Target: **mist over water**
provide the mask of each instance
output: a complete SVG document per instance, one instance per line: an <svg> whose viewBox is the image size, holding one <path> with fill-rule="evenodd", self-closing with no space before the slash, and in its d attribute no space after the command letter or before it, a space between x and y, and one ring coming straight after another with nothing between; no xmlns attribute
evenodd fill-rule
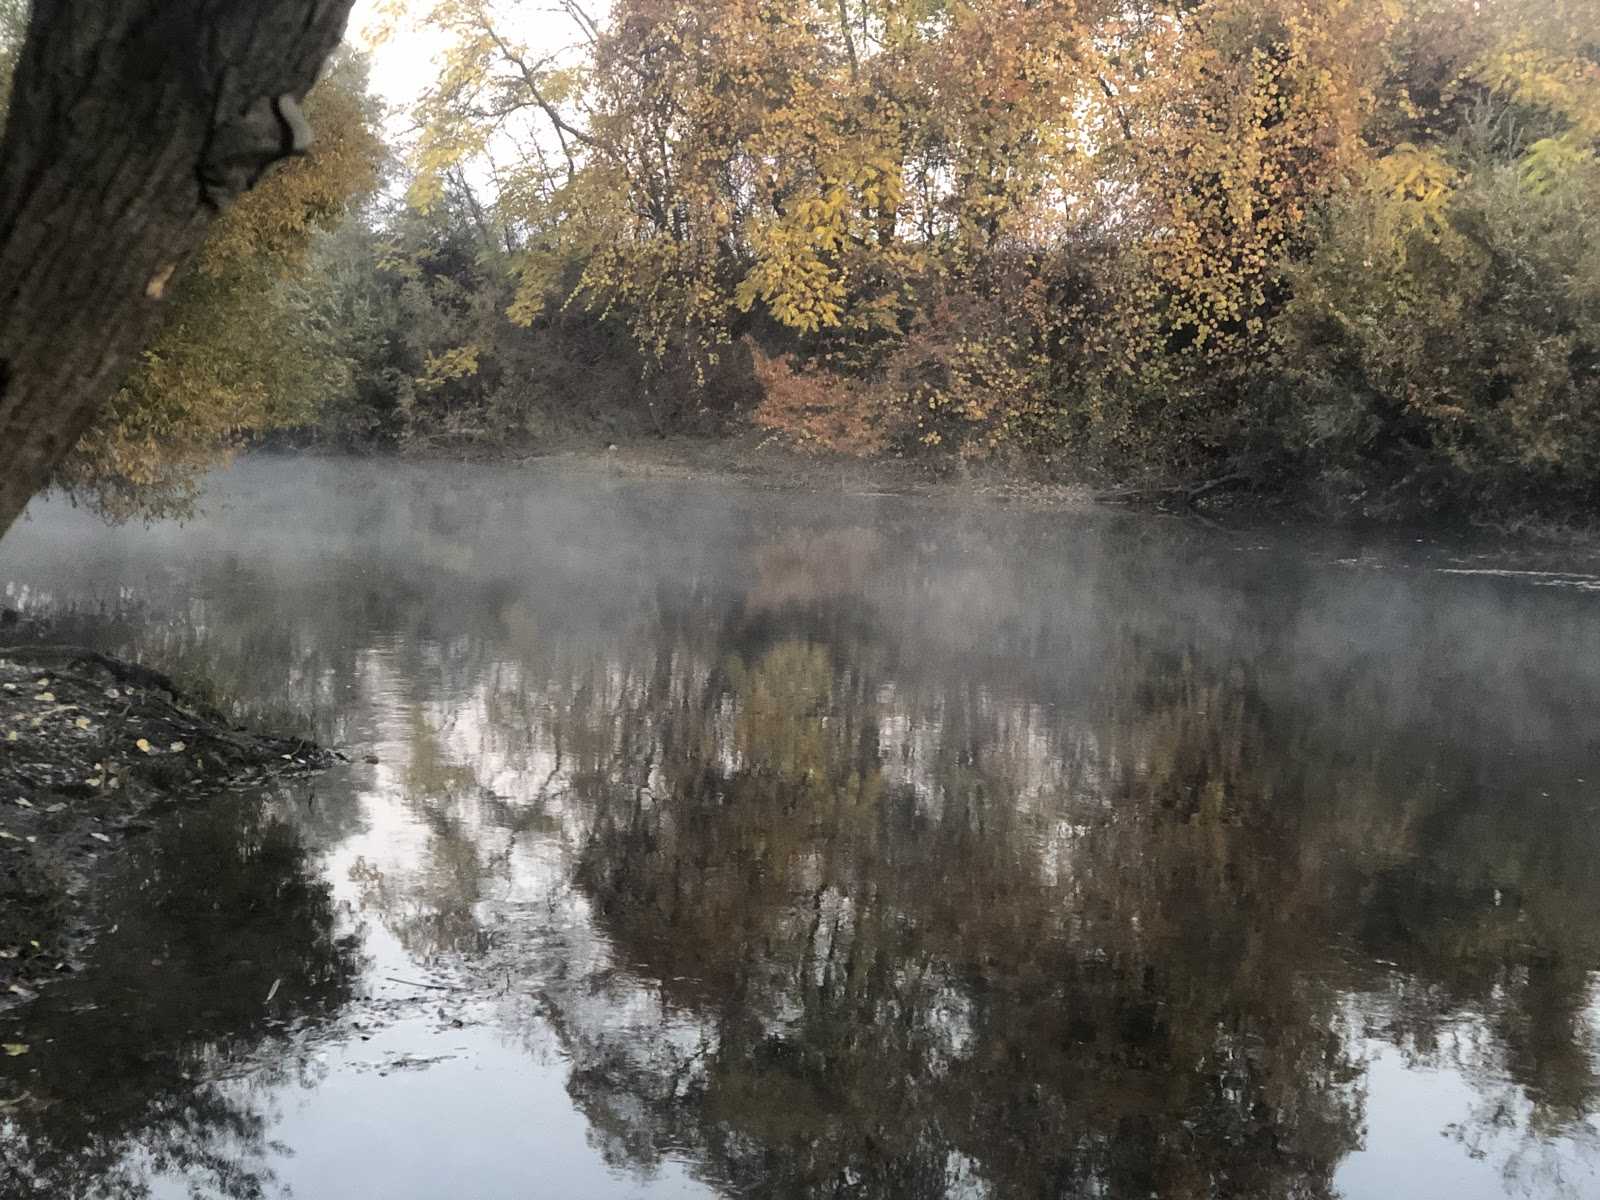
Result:
<svg viewBox="0 0 1600 1200"><path fill-rule="evenodd" d="M0 547L2 602L50 614L109 649L217 688L246 720L294 725L349 752L352 764L311 781L167 814L118 861L93 904L100 936L85 970L0 1020L34 1050L0 1062L0 1094L47 1101L0 1117L0 1195L586 1196L1368 1198L1600 1196L1600 598L1581 564L1550 574L1437 546L1214 530L1142 516L1017 512L974 501L796 495L575 471L257 458L217 478L195 522L109 529L61 504L40 504Z"/></svg>

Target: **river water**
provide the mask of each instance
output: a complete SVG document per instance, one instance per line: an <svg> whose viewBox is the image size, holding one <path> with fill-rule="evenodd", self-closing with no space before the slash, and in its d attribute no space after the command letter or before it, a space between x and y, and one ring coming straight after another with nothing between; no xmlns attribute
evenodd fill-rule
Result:
<svg viewBox="0 0 1600 1200"><path fill-rule="evenodd" d="M794 495L551 467L511 469L256 459L216 477L197 521L111 529L60 503L39 504L0 549L5 604L94 620L105 647L214 685L250 721L304 728L352 757L333 772L167 814L125 847L89 903L99 937L82 971L0 1018L0 1040L33 1047L0 1063L0 1097L32 1097L0 1120L0 1197L1046 1197L1415 1200L1600 1194L1600 581L1427 543L1219 530L1148 516L1017 511L974 500Z"/></svg>

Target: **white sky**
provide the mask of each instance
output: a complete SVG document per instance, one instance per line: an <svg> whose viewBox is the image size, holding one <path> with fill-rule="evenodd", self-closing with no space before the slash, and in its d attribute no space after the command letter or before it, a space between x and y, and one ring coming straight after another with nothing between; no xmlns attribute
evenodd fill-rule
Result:
<svg viewBox="0 0 1600 1200"><path fill-rule="evenodd" d="M403 107L413 103L438 76L437 58L448 45L447 36L425 22L438 0L402 0L407 17L386 39L374 40L374 29L379 23L380 11L391 6L393 0L356 0L347 29L346 41L371 57L371 90L392 106ZM508 34L525 40L531 48L548 52L576 44L579 36L571 18L546 0L501 0L491 6ZM598 20L605 8L604 3L585 6Z"/></svg>
<svg viewBox="0 0 1600 1200"><path fill-rule="evenodd" d="M371 92L390 108L384 124L386 142L403 157L410 151L413 131L411 108L440 76L440 58L449 47L449 35L427 21L441 0L356 0L346 31L346 43L366 53L370 63L369 84ZM552 0L488 0L494 24L508 39L523 42L536 59L558 50L582 51L583 39L573 19ZM540 121L532 121L513 133L508 128L490 142L486 157L466 165L467 176L481 196L492 201L496 194L494 161L513 162L520 156L515 139L531 137L554 155L549 132ZM608 0L584 0L583 9L595 20L604 19ZM387 16L399 8L403 15L384 32Z"/></svg>

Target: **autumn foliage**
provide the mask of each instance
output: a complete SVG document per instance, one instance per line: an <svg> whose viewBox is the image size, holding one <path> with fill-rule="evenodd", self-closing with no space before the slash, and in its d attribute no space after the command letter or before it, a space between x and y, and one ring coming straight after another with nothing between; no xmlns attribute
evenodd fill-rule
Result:
<svg viewBox="0 0 1600 1200"><path fill-rule="evenodd" d="M1332 507L1383 515L1421 506L1580 507L1596 499L1596 311L1600 274L1590 250L1600 129L1600 29L1587 5L1559 0L1373 0L946 0L813 2L618 0L576 60L539 66L505 34L507 13L488 0L442 0L434 17L463 32L459 55L425 105L418 196L488 149L485 126L471 115L484 94L535 102L562 150L501 176L496 215L521 241L511 260L522 281L512 321L576 306L626 324L642 357L646 393L669 376L692 389L744 342L754 345L755 423L809 447L942 458L1029 454L1080 472L1201 480L1228 475L1257 488L1310 490Z"/></svg>
<svg viewBox="0 0 1600 1200"><path fill-rule="evenodd" d="M1588 0L616 0L603 15L564 0L571 45L535 44L513 0L434 0L419 19L446 40L437 78L416 107L408 210L345 231L318 251L331 344L296 387L340 438L427 444L470 438L539 442L570 418L585 430L705 430L747 422L818 451L915 456L935 465L977 458L1026 459L1083 477L1198 484L1219 480L1373 517L1443 509L1588 517L1600 501L1600 21ZM217 356L176 328L144 373L155 397L205 394L249 426L281 417L282 359L253 363L226 331ZM141 402L139 412L192 429L194 412ZM219 230L218 255L246 229Z"/></svg>
<svg viewBox="0 0 1600 1200"><path fill-rule="evenodd" d="M186 512L202 475L257 433L316 421L320 404L346 386L347 365L336 348L334 332L313 313L303 286L315 237L338 226L376 186L384 154L360 61L344 57L307 98L306 110L318 133L310 155L282 166L234 205L216 222L191 273L172 288L166 321L138 367L57 471L53 483L112 519ZM18 0L0 0L0 117L9 79L8 54L19 43L25 12Z"/></svg>
<svg viewBox="0 0 1600 1200"><path fill-rule="evenodd" d="M850 447L856 453L873 454L885 448L886 440L882 422L870 419L871 405L858 391L859 384L835 375L797 368L789 355L771 357L752 344L753 371L763 393L753 415L757 425L782 432L802 445L824 448Z"/></svg>

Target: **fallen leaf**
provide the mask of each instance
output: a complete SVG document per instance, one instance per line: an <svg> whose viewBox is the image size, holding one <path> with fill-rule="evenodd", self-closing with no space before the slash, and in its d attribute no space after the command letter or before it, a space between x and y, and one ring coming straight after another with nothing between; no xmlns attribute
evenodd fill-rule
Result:
<svg viewBox="0 0 1600 1200"><path fill-rule="evenodd" d="M111 838L103 833L90 831L89 836L96 840L107 843L111 842Z"/></svg>
<svg viewBox="0 0 1600 1200"><path fill-rule="evenodd" d="M32 808L33 806L31 801L19 797L15 799L15 804L20 807L25 808Z"/></svg>
<svg viewBox="0 0 1600 1200"><path fill-rule="evenodd" d="M170 744L169 749L170 751L175 753L184 751L186 747L185 743L181 741L175 741Z"/></svg>
<svg viewBox="0 0 1600 1200"><path fill-rule="evenodd" d="M144 738L139 738L135 743L136 747L144 753L148 754L152 752L152 747L150 742Z"/></svg>
<svg viewBox="0 0 1600 1200"><path fill-rule="evenodd" d="M12 730L7 732L6 739L9 742L14 742L20 739L17 731Z"/></svg>
<svg viewBox="0 0 1600 1200"><path fill-rule="evenodd" d="M75 724L78 729L85 730L89 729L91 723L88 718L81 717L76 719Z"/></svg>
<svg viewBox="0 0 1600 1200"><path fill-rule="evenodd" d="M53 693L46 691L35 696L34 699L41 702L52 703L57 699Z"/></svg>
<svg viewBox="0 0 1600 1200"><path fill-rule="evenodd" d="M91 777L86 780L87 785L96 788L100 787L103 783L103 778L99 776Z"/></svg>
<svg viewBox="0 0 1600 1200"><path fill-rule="evenodd" d="M6 1055L13 1057L21 1056L28 1053L30 1048L27 1044L17 1043L5 1043L0 1045L0 1050L3 1050Z"/></svg>

